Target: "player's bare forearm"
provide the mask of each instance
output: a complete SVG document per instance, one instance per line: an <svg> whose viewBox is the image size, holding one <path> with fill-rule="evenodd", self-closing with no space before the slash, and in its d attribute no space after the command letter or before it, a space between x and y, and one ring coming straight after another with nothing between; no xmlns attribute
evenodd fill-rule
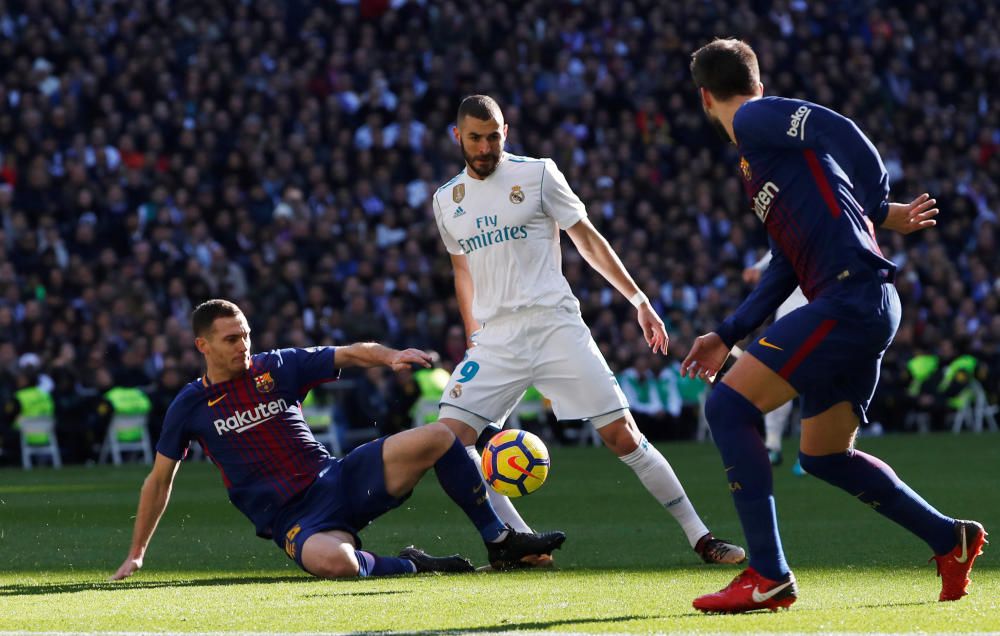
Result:
<svg viewBox="0 0 1000 636"><path fill-rule="evenodd" d="M451 258L453 268L456 297L466 334L467 346L470 346L469 342L472 333L479 329L479 325L473 316L472 307L474 295L474 286L471 272L466 255L452 255Z"/></svg>
<svg viewBox="0 0 1000 636"><path fill-rule="evenodd" d="M401 351L372 342L365 342L338 347L336 351L335 364L338 368L351 367L361 367L365 368L381 366L387 366L397 371L415 364L425 367L431 366L430 356L424 352L414 349L408 349Z"/></svg>
<svg viewBox="0 0 1000 636"><path fill-rule="evenodd" d="M338 347L336 357L338 367L361 367L365 368L381 366L392 366L398 362L400 357L404 352L373 342L356 343L343 347Z"/></svg>
<svg viewBox="0 0 1000 636"><path fill-rule="evenodd" d="M363 367L388 366L397 350L372 342L362 342L336 348L335 366L339 368L354 367Z"/></svg>
<svg viewBox="0 0 1000 636"><path fill-rule="evenodd" d="M586 218L567 229L568 234L585 260L622 294L637 306L637 318L648 346L655 352L666 354L669 340L663 323L630 275L614 251L606 240Z"/></svg>
<svg viewBox="0 0 1000 636"><path fill-rule="evenodd" d="M172 486L172 482L178 463L158 454L153 470L143 483L136 515L131 544L125 560L110 580L120 580L128 577L142 567L146 550L158 524L168 504Z"/></svg>
<svg viewBox="0 0 1000 636"><path fill-rule="evenodd" d="M141 494L133 534L133 538L129 553L130 557L139 558L143 557L158 523L166 509L172 489L172 484L164 484L150 477L144 483Z"/></svg>
<svg viewBox="0 0 1000 636"><path fill-rule="evenodd" d="M566 230L571 239L585 261L617 290L627 298L631 298L640 290L617 255L606 240L587 219L583 219Z"/></svg>
<svg viewBox="0 0 1000 636"><path fill-rule="evenodd" d="M473 284L470 276L467 271L461 274L456 269L455 276L455 283L456 297L463 323L467 340L470 338L472 333L479 329L479 325L473 316L472 303L474 292Z"/></svg>

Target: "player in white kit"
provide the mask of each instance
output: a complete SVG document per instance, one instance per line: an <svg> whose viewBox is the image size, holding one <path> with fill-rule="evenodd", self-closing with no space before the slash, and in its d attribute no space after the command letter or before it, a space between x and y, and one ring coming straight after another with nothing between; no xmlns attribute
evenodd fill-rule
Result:
<svg viewBox="0 0 1000 636"><path fill-rule="evenodd" d="M433 198L434 217L454 267L456 294L470 344L465 359L457 366L443 394L439 419L455 432L473 458L478 460L475 442L487 424L504 421L529 386L534 386L551 401L557 419L588 419L609 449L634 471L645 487L679 522L691 546L706 562L739 563L746 557L743 548L713 536L697 514L668 462L640 433L628 409L628 403L581 317L579 304L562 273L559 230L564 228L586 261L637 308L638 320L648 345L655 352L666 353L668 341L665 326L603 236L590 223L584 206L552 160L513 156L503 151L507 128L498 104L489 96L477 95L464 98L453 131L465 158L466 169L438 189ZM517 531L529 528L506 497L490 490L489 495L498 515ZM552 559L540 559L531 564L544 565Z"/></svg>

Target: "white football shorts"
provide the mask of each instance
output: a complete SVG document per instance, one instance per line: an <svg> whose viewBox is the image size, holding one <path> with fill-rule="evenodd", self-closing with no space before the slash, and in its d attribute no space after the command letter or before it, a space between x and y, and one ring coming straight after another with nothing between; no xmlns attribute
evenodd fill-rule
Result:
<svg viewBox="0 0 1000 636"><path fill-rule="evenodd" d="M574 309L535 307L490 321L471 337L476 346L468 350L465 358L455 369L445 389L440 406L439 417L458 419L480 432L489 424L503 422L520 400L528 387L533 386L550 401L557 419L588 419L597 429L625 416L628 402L581 316Z"/></svg>

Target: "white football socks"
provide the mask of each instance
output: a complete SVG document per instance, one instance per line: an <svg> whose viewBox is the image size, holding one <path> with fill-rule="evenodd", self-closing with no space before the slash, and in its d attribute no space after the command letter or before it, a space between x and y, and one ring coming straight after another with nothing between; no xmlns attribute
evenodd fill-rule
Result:
<svg viewBox="0 0 1000 636"><path fill-rule="evenodd" d="M525 523L509 499L509 498L497 492L487 485L485 487L488 494L489 500L500 519L507 524L517 532L528 533L532 532L531 528ZM467 454L471 457L482 477L482 458L474 445L465 447Z"/></svg>
<svg viewBox="0 0 1000 636"><path fill-rule="evenodd" d="M764 415L765 425L765 445L768 450L773 451L780 451L782 447L781 443L782 437L792 409L792 402L791 400Z"/></svg>
<svg viewBox="0 0 1000 636"><path fill-rule="evenodd" d="M643 437L636 450L619 458L631 468L645 487L673 516L685 533L690 544L693 549L698 540L709 532L687 497L682 485L677 478L671 466L658 450Z"/></svg>

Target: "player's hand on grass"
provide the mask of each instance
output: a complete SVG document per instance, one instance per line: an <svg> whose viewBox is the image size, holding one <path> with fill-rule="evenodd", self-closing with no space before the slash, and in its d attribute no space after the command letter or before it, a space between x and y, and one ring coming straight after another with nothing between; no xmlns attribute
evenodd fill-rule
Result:
<svg viewBox="0 0 1000 636"><path fill-rule="evenodd" d="M414 364L419 365L425 368L430 368L432 365L432 359L431 355L421 350L411 348L398 352L393 356L388 365L395 371L399 371L410 368Z"/></svg>
<svg viewBox="0 0 1000 636"><path fill-rule="evenodd" d="M638 320L647 344L651 349L655 353L667 354L669 342L669 337L666 332L664 323L653 309L649 303L647 301L638 307Z"/></svg>
<svg viewBox="0 0 1000 636"><path fill-rule="evenodd" d="M143 557L133 558L130 557L126 559L117 571L108 579L112 581L122 580L129 577L141 568L143 564Z"/></svg>
<svg viewBox="0 0 1000 636"><path fill-rule="evenodd" d="M688 355L681 364L681 377L699 378L709 383L716 376L728 357L730 350L714 331L696 338Z"/></svg>
<svg viewBox="0 0 1000 636"><path fill-rule="evenodd" d="M935 216L939 213L939 209L935 207L936 199L930 198L929 194L923 193L908 203L890 203L888 213L882 227L905 235L916 231L923 230L936 225Z"/></svg>

